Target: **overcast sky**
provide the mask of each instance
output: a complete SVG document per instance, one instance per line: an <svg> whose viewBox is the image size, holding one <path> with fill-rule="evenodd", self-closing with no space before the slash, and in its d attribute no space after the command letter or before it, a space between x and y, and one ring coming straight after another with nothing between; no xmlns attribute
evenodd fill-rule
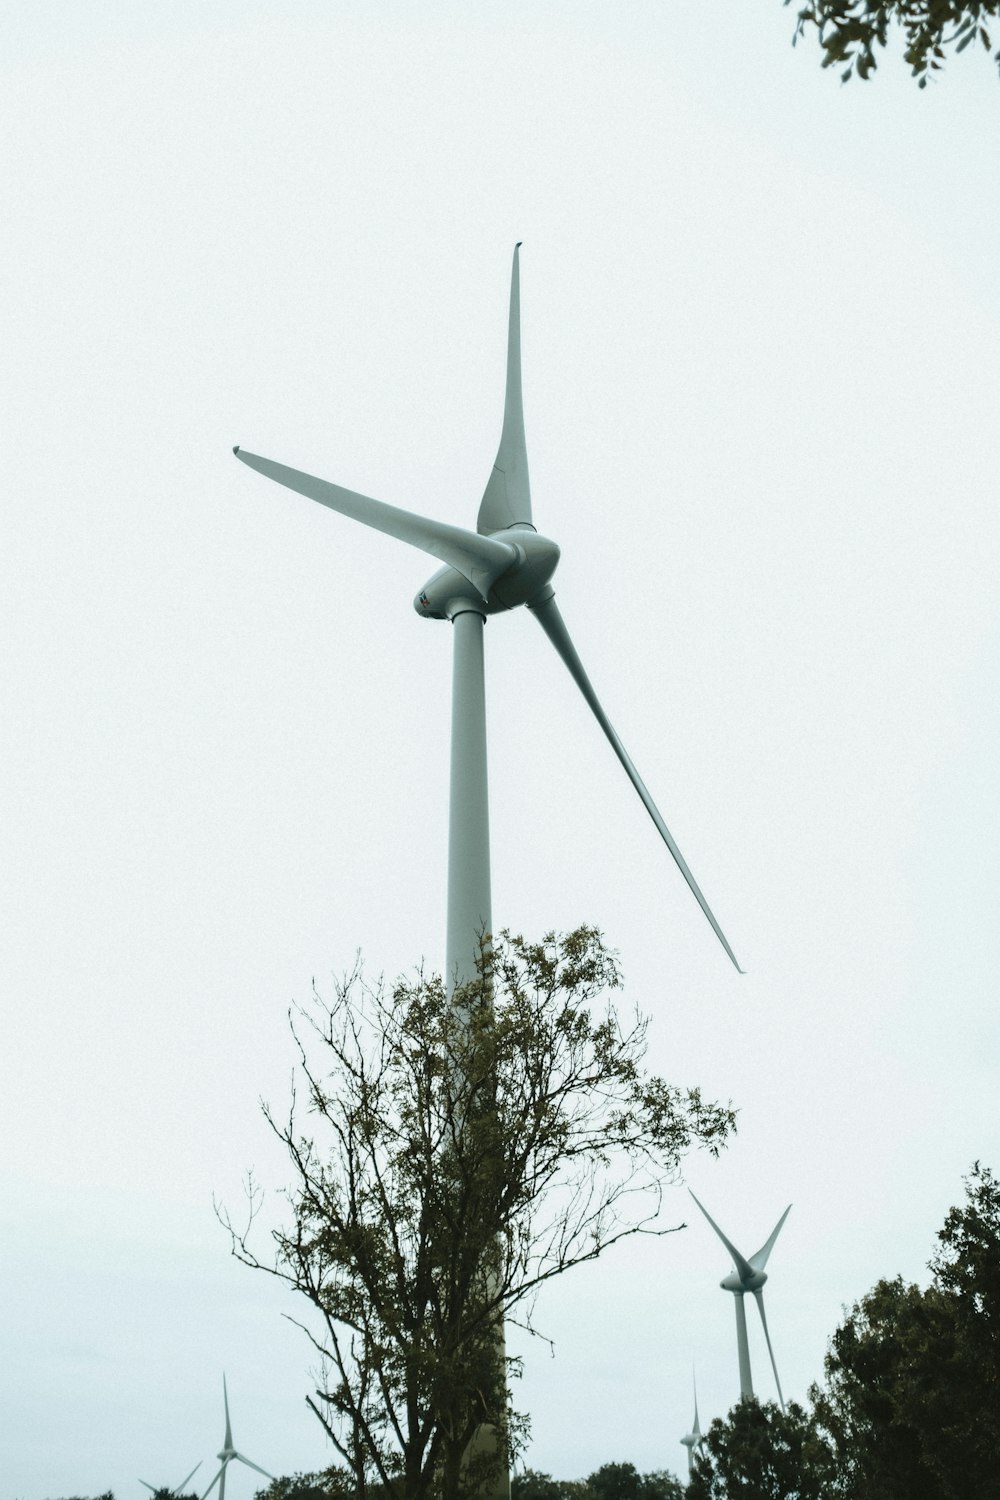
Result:
<svg viewBox="0 0 1000 1500"><path fill-rule="evenodd" d="M435 563L262 480L232 459L234 443L446 521L472 526L500 432L510 249L522 248L524 398L536 524L561 544L558 602L594 683L748 974L734 973L558 659L524 610L487 628L495 922L532 934L594 921L620 951L630 996L650 1014L653 1065L740 1108L739 1134L721 1160L690 1158L685 1178L747 1255L794 1203L770 1264L768 1316L786 1395L803 1398L842 1310L885 1274L922 1278L940 1224L974 1158L997 1165L998 652L997 429L1000 95L992 64L970 48L922 93L893 59L870 84L841 87L778 0L493 3L51 3L10 7L2 29L2 448L7 520L1 557L4 866L0 1496L32 1500L174 1482L220 1447L225 1369L237 1446L275 1475L333 1459L305 1402L311 1362L293 1298L231 1262L212 1194L238 1209L244 1170L255 1166L275 1215L286 1170L259 1114L260 1095L281 1108L294 1062L285 1010L364 953L373 972L443 962L450 626L417 618L411 600ZM683 1472L695 1364L703 1427L739 1393L728 1257L677 1185L665 1214L685 1231L626 1250L554 1288L537 1313L554 1346L524 1345L532 1466L571 1478L613 1459ZM774 1390L753 1316L754 1377L762 1397ZM232 1500L253 1495L258 1476L232 1470Z"/></svg>

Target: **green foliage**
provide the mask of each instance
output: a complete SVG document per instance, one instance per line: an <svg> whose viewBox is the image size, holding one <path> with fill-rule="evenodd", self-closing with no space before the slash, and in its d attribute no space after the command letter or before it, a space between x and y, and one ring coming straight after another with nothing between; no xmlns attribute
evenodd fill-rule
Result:
<svg viewBox="0 0 1000 1500"><path fill-rule="evenodd" d="M502 1321L514 1309L530 1329L533 1298L543 1283L637 1233L668 1233L657 1221L664 1184L677 1176L682 1155L699 1144L716 1154L734 1126L733 1113L645 1072L646 1024L639 1016L624 1021L606 996L620 985L617 963L595 929L585 928L535 944L503 933L483 955L477 980L450 998L437 976L398 982L389 995L354 972L328 1004L319 998L293 1022L305 1085L307 1126L295 1101L286 1124L264 1111L294 1165L290 1225L274 1234L276 1258L265 1265L228 1221L235 1252L246 1264L270 1271L309 1299L319 1324L305 1329L326 1368L312 1406L363 1496L374 1483L398 1500L477 1493L492 1482L516 1448L526 1425L512 1410L507 1380L516 1371L502 1353ZM485 1429L495 1436L470 1452L470 1440Z"/></svg>
<svg viewBox="0 0 1000 1500"><path fill-rule="evenodd" d="M926 1291L899 1279L881 1282L855 1306L835 1334L825 1362L826 1388L813 1391L816 1415L831 1437L850 1495L859 1500L984 1500L998 1494L997 1455L1000 1451L1000 1186L991 1172L977 1163L966 1183L968 1202L951 1210L938 1236L941 1247L930 1264L934 1279Z"/></svg>
<svg viewBox="0 0 1000 1500"><path fill-rule="evenodd" d="M935 1287L925 1292L898 1279L881 1282L857 1304L834 1336L825 1362L826 1389L814 1393L817 1418L830 1436L850 1494L860 1500L891 1500L897 1496L917 1500L943 1496L938 1468L946 1433L962 1415L953 1403L950 1379L939 1378L955 1359L953 1308ZM959 1432L956 1454L959 1458L964 1434ZM925 1429L933 1421L934 1432Z"/></svg>
<svg viewBox="0 0 1000 1500"><path fill-rule="evenodd" d="M836 1470L831 1447L817 1429L813 1418L800 1406L791 1401L784 1411L774 1402L760 1404L755 1400L741 1400L724 1420L714 1420L696 1457L687 1494L690 1500L825 1500L838 1492L835 1487Z"/></svg>
<svg viewBox="0 0 1000 1500"><path fill-rule="evenodd" d="M795 41L809 25L815 28L824 53L823 66L843 67L843 81L855 76L865 80L877 69L877 49L885 49L892 29L903 32L905 59L923 89L931 73L941 70L948 52L956 54L975 43L989 52L992 44L987 22L1000 14L1000 0L882 0L814 0L798 11ZM993 57L1000 68L1000 48Z"/></svg>
<svg viewBox="0 0 1000 1500"><path fill-rule="evenodd" d="M553 1479L550 1475L529 1469L511 1478L511 1500L682 1500L684 1489L672 1474L662 1471L640 1474L632 1463L607 1463L583 1480L571 1481Z"/></svg>
<svg viewBox="0 0 1000 1500"><path fill-rule="evenodd" d="M522 1473L511 1475L511 1500L593 1500L585 1481L571 1481L554 1479L548 1474L527 1468Z"/></svg>
<svg viewBox="0 0 1000 1500"><path fill-rule="evenodd" d="M651 1472L642 1476L643 1484L641 1493L644 1500L682 1500L685 1490L679 1480L670 1471L651 1471Z"/></svg>
<svg viewBox="0 0 1000 1500"><path fill-rule="evenodd" d="M992 1357L992 1375L996 1376L996 1361L1000 1343L1000 1185L991 1170L976 1162L965 1182L968 1201L964 1206L951 1208L938 1237L941 1246L930 1263L936 1286L959 1299L968 1336L981 1340L983 1354L988 1369Z"/></svg>
<svg viewBox="0 0 1000 1500"><path fill-rule="evenodd" d="M684 1493L682 1487L674 1476L664 1471L656 1471L646 1474L640 1474L632 1463L606 1463L589 1476L585 1482L588 1490L595 1500L680 1500Z"/></svg>
<svg viewBox="0 0 1000 1500"><path fill-rule="evenodd" d="M320 1472L302 1473L275 1478L268 1486L256 1492L254 1500L351 1500L355 1493L355 1483L349 1472L345 1469L335 1466Z"/></svg>

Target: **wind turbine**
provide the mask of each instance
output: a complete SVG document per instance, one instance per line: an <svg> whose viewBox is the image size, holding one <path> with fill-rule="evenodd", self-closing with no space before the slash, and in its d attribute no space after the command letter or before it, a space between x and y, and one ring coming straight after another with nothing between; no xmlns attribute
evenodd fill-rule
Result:
<svg viewBox="0 0 1000 1500"><path fill-rule="evenodd" d="M224 1375L225 1436L223 1449L216 1455L222 1462L219 1470L200 1500L206 1500L218 1483L219 1489L218 1500L224 1500L227 1467L232 1461L237 1460L270 1480L274 1477L240 1453L235 1449L232 1438L226 1383Z"/></svg>
<svg viewBox="0 0 1000 1500"><path fill-rule="evenodd" d="M201 1465L200 1460L186 1477L172 1490L168 1491L169 1495L180 1496L186 1486L197 1470ZM155 1486L146 1481L140 1479L140 1483L154 1494L162 1491L162 1487Z"/></svg>
<svg viewBox="0 0 1000 1500"><path fill-rule="evenodd" d="M445 977L450 988L473 979L482 938L492 932L483 641L486 618L526 604L568 668L699 905L737 970L737 959L649 793L598 700L558 610L550 581L560 557L557 544L536 531L533 523L522 408L518 245L514 251L510 293L504 418L498 452L479 508L476 531L420 516L235 447L237 458L267 477L350 518L418 548L445 564L418 592L413 606L421 617L451 621L454 629L446 961Z"/></svg>
<svg viewBox="0 0 1000 1500"><path fill-rule="evenodd" d="M679 1441L688 1449L688 1475L690 1481L693 1471L693 1462L695 1450L700 1446L703 1440L699 1422L696 1385L696 1380L694 1386L694 1418L691 1430Z"/></svg>
<svg viewBox="0 0 1000 1500"><path fill-rule="evenodd" d="M778 1235L791 1208L791 1203L783 1212L771 1234L760 1249L748 1259L744 1258L711 1217L692 1191L691 1196L732 1257L735 1271L720 1282L722 1288L733 1293L735 1299L741 1399L753 1399L753 1394L744 1295L752 1291L757 1303L778 1392L779 1403L784 1411L784 1402L765 1315L762 1289L767 1280L765 1268Z"/></svg>

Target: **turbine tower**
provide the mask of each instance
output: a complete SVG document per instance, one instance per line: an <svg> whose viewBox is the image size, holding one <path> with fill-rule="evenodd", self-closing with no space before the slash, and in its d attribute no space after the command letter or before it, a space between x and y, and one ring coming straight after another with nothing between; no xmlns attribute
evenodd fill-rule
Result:
<svg viewBox="0 0 1000 1500"><path fill-rule="evenodd" d="M735 1269L733 1273L722 1280L719 1286L734 1294L736 1315L741 1399L753 1399L753 1393L744 1297L747 1292L752 1292L757 1303L777 1388L779 1403L784 1411L784 1402L765 1315L763 1297L763 1287L767 1280L765 1268L778 1235L790 1210L788 1205L764 1245L749 1259L744 1258L711 1217L692 1191L691 1196L732 1257Z"/></svg>
<svg viewBox="0 0 1000 1500"><path fill-rule="evenodd" d="M223 1449L216 1455L222 1462L219 1470L200 1500L206 1500L218 1483L219 1488L218 1500L224 1500L225 1494L226 1471L230 1463L235 1460L269 1479L275 1478L236 1450L233 1443L225 1377L224 1378L225 1435Z"/></svg>
<svg viewBox="0 0 1000 1500"><path fill-rule="evenodd" d="M695 1450L703 1443L703 1436L700 1429L697 1400L696 1381L694 1381L694 1417L691 1429L680 1441L687 1449L689 1482L693 1472L693 1463Z"/></svg>
<svg viewBox="0 0 1000 1500"><path fill-rule="evenodd" d="M518 245L514 250L509 309L505 406L500 446L479 507L476 531L430 519L378 501L236 447L236 457L265 476L352 519L427 552L445 565L418 592L413 606L421 617L452 622L454 650L451 743L446 962L445 977L450 989L475 978L481 939L492 931L483 641L485 619L525 604L533 613L579 688L700 907L737 970L737 959L657 808L597 698L556 605L551 580L559 558L559 546L536 531L533 521L522 408Z"/></svg>

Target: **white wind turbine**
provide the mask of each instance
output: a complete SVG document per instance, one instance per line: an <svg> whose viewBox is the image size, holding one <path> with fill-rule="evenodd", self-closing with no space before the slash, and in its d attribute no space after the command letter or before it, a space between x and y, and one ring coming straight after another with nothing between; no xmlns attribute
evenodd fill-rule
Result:
<svg viewBox="0 0 1000 1500"><path fill-rule="evenodd" d="M226 1472L229 1464L235 1460L240 1462L269 1479L275 1478L236 1450L232 1439L231 1426L225 1377L223 1377L224 1389L225 1426L224 1446L217 1456L222 1462L219 1470L200 1500L206 1500L218 1483L219 1489L218 1500L224 1500L225 1492Z"/></svg>
<svg viewBox="0 0 1000 1500"><path fill-rule="evenodd" d="M694 1451L703 1443L703 1435L700 1428L697 1400L696 1380L694 1386L694 1417L691 1429L680 1441L687 1448L688 1464L688 1475L690 1480L693 1470Z"/></svg>
<svg viewBox="0 0 1000 1500"><path fill-rule="evenodd" d="M197 1470L201 1465L200 1461L181 1482L172 1490L168 1492L175 1496L180 1496L186 1486ZM156 1494L161 1487L155 1486L146 1481L139 1479L141 1484L155 1494Z"/></svg>
<svg viewBox="0 0 1000 1500"><path fill-rule="evenodd" d="M765 1268L778 1235L792 1206L786 1208L763 1246L750 1259L744 1258L711 1217L692 1191L691 1196L731 1255L735 1268L734 1273L724 1278L719 1285L734 1294L736 1315L741 1399L753 1399L753 1393L744 1297L747 1292L752 1292L757 1303L778 1392L779 1403L784 1411L784 1402L765 1315L762 1289L767 1280Z"/></svg>
<svg viewBox="0 0 1000 1500"><path fill-rule="evenodd" d="M524 432L521 384L518 250L515 246L511 285L504 418L498 453L480 505L476 531L426 518L375 500L236 447L236 457L260 473L344 515L429 553L444 565L415 597L414 608L422 617L451 621L454 628L446 961L445 977L450 987L474 978L481 938L492 931L483 645L485 618L525 604L531 610L572 675L711 926L738 971L736 957L661 816L597 698L557 608L550 581L559 559L559 546L534 530Z"/></svg>

